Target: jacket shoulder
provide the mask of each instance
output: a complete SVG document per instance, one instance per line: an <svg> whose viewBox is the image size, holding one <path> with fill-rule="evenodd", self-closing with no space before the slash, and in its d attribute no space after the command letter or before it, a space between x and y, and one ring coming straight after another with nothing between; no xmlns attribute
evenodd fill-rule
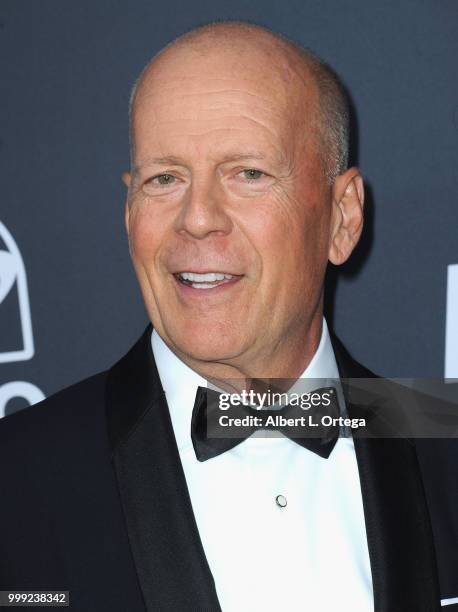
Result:
<svg viewBox="0 0 458 612"><path fill-rule="evenodd" d="M378 375L374 373L356 360L353 357L338 337L332 332L330 334L331 342L335 356L339 372L340 378L378 378Z"/></svg>
<svg viewBox="0 0 458 612"><path fill-rule="evenodd" d="M40 402L0 419L0 454L6 453L10 461L12 454L19 449L23 453L38 446L48 445L55 446L56 440L71 436L87 435L92 423L103 414L105 402L105 387L107 372L105 371L91 376L69 386L57 392Z"/></svg>

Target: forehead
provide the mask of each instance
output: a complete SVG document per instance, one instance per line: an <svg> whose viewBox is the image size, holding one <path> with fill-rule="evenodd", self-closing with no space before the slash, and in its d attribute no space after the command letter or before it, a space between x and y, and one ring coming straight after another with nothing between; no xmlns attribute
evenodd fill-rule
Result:
<svg viewBox="0 0 458 612"><path fill-rule="evenodd" d="M190 138L201 142L228 138L232 140L248 141L253 138L265 139L281 147L291 141L300 123L306 128L316 102L316 92L311 79L306 77L299 67L284 57L270 55L261 49L251 48L235 50L217 50L213 53L203 53L182 49L156 61L143 77L135 97L132 120L133 136L136 153L156 142L158 146L166 140L179 144Z"/></svg>

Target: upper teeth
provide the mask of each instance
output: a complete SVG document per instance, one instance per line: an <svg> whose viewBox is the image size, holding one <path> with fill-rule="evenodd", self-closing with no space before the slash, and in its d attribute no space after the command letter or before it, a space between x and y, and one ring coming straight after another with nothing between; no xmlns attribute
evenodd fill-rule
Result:
<svg viewBox="0 0 458 612"><path fill-rule="evenodd" d="M213 282L233 278L233 275L224 273L216 272L203 273L203 274L188 272L180 272L180 277L184 280L195 282Z"/></svg>

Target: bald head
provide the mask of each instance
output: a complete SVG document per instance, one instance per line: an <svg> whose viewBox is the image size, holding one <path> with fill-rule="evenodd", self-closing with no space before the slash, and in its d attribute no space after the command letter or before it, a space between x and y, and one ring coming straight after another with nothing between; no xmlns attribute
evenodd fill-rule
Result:
<svg viewBox="0 0 458 612"><path fill-rule="evenodd" d="M170 43L150 60L136 81L131 94L129 109L132 154L135 146L134 119L140 100L144 100L155 87L160 87L161 77L175 70L185 61L188 66L192 62L204 71L209 70L205 60L220 57L220 70L223 77L225 68L239 64L242 79L244 71L251 70L258 72L262 82L273 84L277 94L282 90L287 114L299 132L298 139L313 134L318 152L323 162L323 171L331 182L348 167L349 117L347 96L341 83L333 71L312 53L299 45L263 27L243 22L232 21L210 24L191 30Z"/></svg>

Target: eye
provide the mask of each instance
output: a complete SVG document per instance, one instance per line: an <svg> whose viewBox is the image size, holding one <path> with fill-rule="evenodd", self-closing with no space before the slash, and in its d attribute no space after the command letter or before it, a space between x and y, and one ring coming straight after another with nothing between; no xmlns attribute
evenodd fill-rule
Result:
<svg viewBox="0 0 458 612"><path fill-rule="evenodd" d="M257 180L258 179L265 175L264 174L263 172L256 169L246 169L238 173L243 175L243 177L249 181Z"/></svg>
<svg viewBox="0 0 458 612"><path fill-rule="evenodd" d="M154 184L158 184L162 186L165 186L173 184L176 180L174 176L166 173L155 176L151 180L150 178L150 182Z"/></svg>

